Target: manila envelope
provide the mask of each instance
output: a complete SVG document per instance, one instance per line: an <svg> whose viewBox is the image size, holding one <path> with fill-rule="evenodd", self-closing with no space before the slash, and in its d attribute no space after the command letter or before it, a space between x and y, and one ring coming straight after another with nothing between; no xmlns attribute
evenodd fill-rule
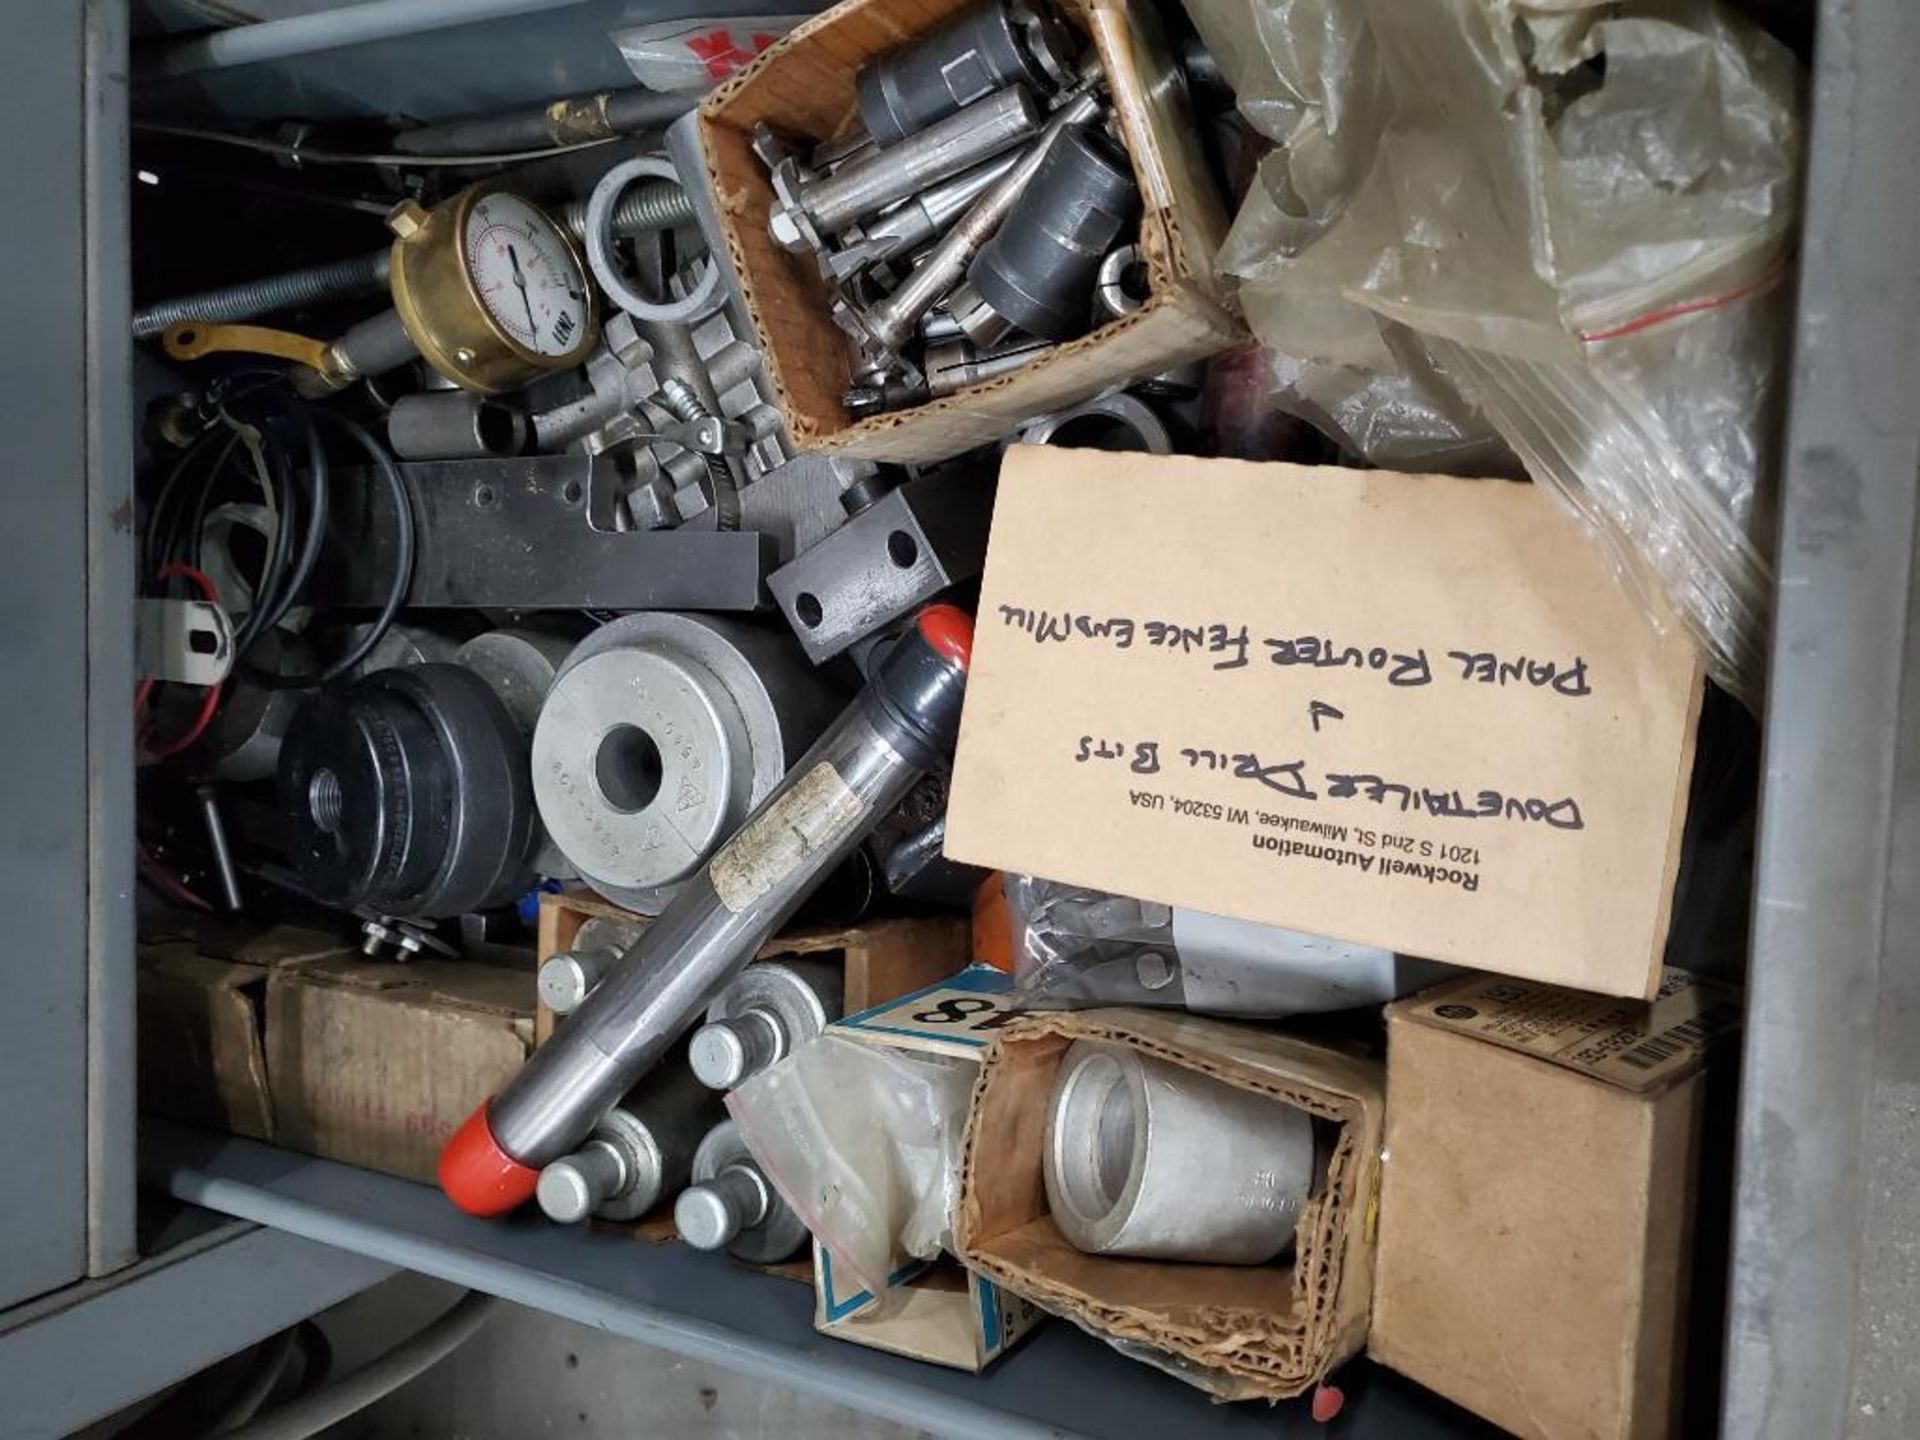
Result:
<svg viewBox="0 0 1920 1440"><path fill-rule="evenodd" d="M1025 447L1007 452L999 485L947 822L948 857L1614 995L1650 997L1657 986L1670 912L1704 678L1696 648L1671 613L1656 624L1578 523L1533 485L1335 468Z"/></svg>

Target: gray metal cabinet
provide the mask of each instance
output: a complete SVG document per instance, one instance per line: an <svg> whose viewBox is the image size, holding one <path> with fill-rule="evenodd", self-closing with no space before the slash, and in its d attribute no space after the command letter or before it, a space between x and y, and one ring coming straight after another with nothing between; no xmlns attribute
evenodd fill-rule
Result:
<svg viewBox="0 0 1920 1440"><path fill-rule="evenodd" d="M1920 495L1920 119L1910 91L1920 68L1920 11L1905 0L1822 6L1797 352L1783 501L1782 587L1768 726L1723 1433L1766 1440L1913 1434L1920 1410L1910 1343L1920 1298L1915 1232L1920 966L1913 953L1919 616L1912 561ZM10 166L4 407L9 454L0 575L11 698L0 756L0 846L14 926L0 1011L0 1204L10 1241L0 1252L0 1307L133 1258L131 615L123 3L16 0L0 62L0 132ZM1208 1406L1193 1392L1058 1325L981 1378L955 1375L814 1336L805 1291L681 1249L654 1249L528 1221L488 1224L461 1217L427 1189L252 1144L155 1125L146 1136L144 1177L152 1188L366 1260L365 1278L404 1265L684 1352L750 1368L943 1433L1316 1433L1297 1406L1270 1412ZM730 0L644 5L588 1L439 31L430 68L404 40L213 73L138 80L171 108L244 117L410 113L426 120L619 81L605 31L651 14L735 10ZM1345 1434L1477 1434L1473 1422L1364 1362L1349 1371ZM0 1377L32 1374L19 1358L20 1309L0 1315ZM238 1293L245 1266L203 1272Z"/></svg>
<svg viewBox="0 0 1920 1440"><path fill-rule="evenodd" d="M0 219L7 341L0 353L0 414L8 451L0 541L0 660L9 679L0 764L0 855L9 929L0 1014L0 1213L7 1215L8 1243L0 1249L0 1308L134 1258L132 975L132 562L129 343L99 318L127 310L123 19L112 6L24 0L8 11L9 36L0 49L0 142L6 161L8 202Z"/></svg>

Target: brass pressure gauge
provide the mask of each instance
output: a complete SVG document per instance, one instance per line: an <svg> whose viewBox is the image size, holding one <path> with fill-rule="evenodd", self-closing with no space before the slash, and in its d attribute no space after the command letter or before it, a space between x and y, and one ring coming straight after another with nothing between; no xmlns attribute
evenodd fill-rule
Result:
<svg viewBox="0 0 1920 1440"><path fill-rule="evenodd" d="M395 306L407 333L433 368L465 389L490 394L518 388L547 373L570 369L583 363L598 338L596 303L584 264L565 230L536 205L510 191L482 184L467 189L428 212L411 200L396 206L387 219L396 236L391 252L390 283Z"/></svg>

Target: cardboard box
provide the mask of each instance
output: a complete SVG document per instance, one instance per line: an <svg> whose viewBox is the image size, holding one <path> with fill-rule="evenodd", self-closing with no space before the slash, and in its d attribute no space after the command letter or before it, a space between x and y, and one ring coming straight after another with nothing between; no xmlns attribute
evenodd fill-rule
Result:
<svg viewBox="0 0 1920 1440"><path fill-rule="evenodd" d="M950 1259L915 1263L893 1274L883 1302L861 1287L849 1293L835 1284L831 1255L816 1239L813 1249L816 1296L816 1330L839 1339L969 1372L980 1372L1048 1318L1038 1307Z"/></svg>
<svg viewBox="0 0 1920 1440"><path fill-rule="evenodd" d="M1534 485L1322 467L1016 447L1003 460L948 814L946 852L951 858L1605 993L1646 998L1657 983L1670 920L1703 683L1698 651L1677 621L1658 628L1585 531Z"/></svg>
<svg viewBox="0 0 1920 1440"><path fill-rule="evenodd" d="M1022 1017L1001 1029L983 1064L966 1132L956 1234L959 1258L1001 1285L1105 1337L1162 1354L1168 1368L1224 1399L1285 1398L1301 1394L1365 1343L1373 1261L1372 1223L1384 1102L1382 1069L1373 1062L1278 1032L1170 1012L1112 1008ZM1258 1266L1210 1265L1100 1257L1081 1253L1064 1238L1049 1213L1043 1178L1043 1149L1055 1073L1069 1045L1080 1038L1107 1040L1298 1107L1333 1126L1324 1182L1302 1209L1292 1259Z"/></svg>
<svg viewBox="0 0 1920 1440"><path fill-rule="evenodd" d="M1738 1026L1741 1008L1734 988L1669 970L1653 1004L1614 1001L1531 982L1477 976L1438 987L1389 1007L1389 1105L1370 1351L1375 1358L1528 1440L1655 1440L1679 1433L1691 1246L1707 1048Z"/></svg>
<svg viewBox="0 0 1920 1440"><path fill-rule="evenodd" d="M400 965L347 955L274 970L268 983L266 1055L279 1143L300 1151L433 1184L440 1151L458 1124L520 1069L533 1045L534 978L532 972L462 961L420 960Z"/></svg>
<svg viewBox="0 0 1920 1440"><path fill-rule="evenodd" d="M137 950L138 1104L143 1111L251 1138L272 1141L275 1131L264 1044L266 994L269 972L276 967L352 951L341 937L293 926L256 927L233 924L220 916L145 935Z"/></svg>
<svg viewBox="0 0 1920 1440"><path fill-rule="evenodd" d="M969 1371L981 1371L1046 1318L1037 1307L955 1262L907 1259L889 1278L886 1292L878 1297L856 1283L836 1283L830 1252L815 1241L816 1330L841 1339ZM997 1030L1013 1019L1011 976L988 966L972 966L919 991L848 1016L828 1029L832 1035L877 1047L979 1060Z"/></svg>
<svg viewBox="0 0 1920 1440"><path fill-rule="evenodd" d="M699 124L722 232L785 424L798 448L903 462L937 460L998 439L1025 420L1073 405L1127 381L1203 358L1245 337L1213 263L1228 224L1187 100L1184 80L1163 42L1154 6L1144 0L1063 0L1059 9L1089 32L1111 84L1114 106L1145 200L1139 240L1149 269L1150 298L1140 311L1069 344L1013 374L916 407L852 423L841 401L852 371L847 337L828 315L829 290L810 257L787 255L770 238L766 221L774 195L764 166L748 147L754 125L763 121L787 136L826 140L857 124L854 81L864 61L927 29L974 0L849 0L795 28L742 73L715 90L701 105Z"/></svg>
<svg viewBox="0 0 1920 1440"><path fill-rule="evenodd" d="M273 1140L274 1129L263 1042L267 968L216 959L202 954L189 942L139 947L137 969L137 1053L139 1108L147 1112L259 1140Z"/></svg>
<svg viewBox="0 0 1920 1440"><path fill-rule="evenodd" d="M845 927L810 927L777 935L758 951L756 959L798 955L840 955L844 964L843 1003L849 1013L918 989L968 966L970 940L968 921L955 918L886 919ZM587 918L608 917L642 925L650 922L581 889L542 895L536 936L540 960L567 949ZM559 1019L543 1004L537 1004L536 1043L545 1043Z"/></svg>

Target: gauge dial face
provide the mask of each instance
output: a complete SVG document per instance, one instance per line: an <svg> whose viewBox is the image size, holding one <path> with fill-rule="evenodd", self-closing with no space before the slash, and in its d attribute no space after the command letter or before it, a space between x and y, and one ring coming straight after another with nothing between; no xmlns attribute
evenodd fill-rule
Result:
<svg viewBox="0 0 1920 1440"><path fill-rule="evenodd" d="M489 315L505 334L526 348L544 357L566 357L579 348L590 318L587 279L553 222L530 202L503 191L478 197L467 213L464 247L470 279Z"/></svg>

